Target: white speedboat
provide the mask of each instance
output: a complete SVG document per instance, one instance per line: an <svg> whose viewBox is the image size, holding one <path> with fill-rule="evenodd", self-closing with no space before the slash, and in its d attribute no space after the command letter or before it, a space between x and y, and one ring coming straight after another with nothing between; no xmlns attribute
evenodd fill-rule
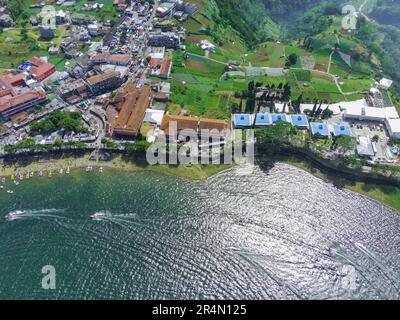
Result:
<svg viewBox="0 0 400 320"><path fill-rule="evenodd" d="M105 217L106 217L106 214L103 212L98 212L90 216L91 219L96 221L100 220Z"/></svg>
<svg viewBox="0 0 400 320"><path fill-rule="evenodd" d="M15 212L11 212L6 215L5 214L5 218L7 221L11 221L17 219L19 215L23 213L22 211L13 211Z"/></svg>
<svg viewBox="0 0 400 320"><path fill-rule="evenodd" d="M7 190L7 193L12 194L15 192L11 190Z"/></svg>

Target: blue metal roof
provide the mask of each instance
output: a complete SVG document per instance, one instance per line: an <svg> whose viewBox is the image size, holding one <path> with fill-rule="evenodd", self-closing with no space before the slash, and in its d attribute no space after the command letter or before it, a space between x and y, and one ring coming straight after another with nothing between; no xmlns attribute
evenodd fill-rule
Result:
<svg viewBox="0 0 400 320"><path fill-rule="evenodd" d="M256 120L255 125L258 126L268 125L272 124L271 118L270 114L262 113L260 113L256 115Z"/></svg>
<svg viewBox="0 0 400 320"><path fill-rule="evenodd" d="M348 124L342 123L336 123L332 125L334 126L333 127L334 135L337 136L341 136L343 135L348 136L352 136L351 130Z"/></svg>
<svg viewBox="0 0 400 320"><path fill-rule="evenodd" d="M285 114L273 114L271 115L272 121L273 123L282 122L289 122L289 121Z"/></svg>
<svg viewBox="0 0 400 320"><path fill-rule="evenodd" d="M309 123L306 115L302 114L298 114L296 115L291 115L292 124L299 127L308 127L309 125Z"/></svg>
<svg viewBox="0 0 400 320"><path fill-rule="evenodd" d="M311 123L311 128L313 136L318 134L322 136L327 137L329 136L329 131L328 126L326 122L322 123L318 123L315 122Z"/></svg>
<svg viewBox="0 0 400 320"><path fill-rule="evenodd" d="M250 114L235 114L234 117L234 123L235 127L250 127L251 125L251 119Z"/></svg>

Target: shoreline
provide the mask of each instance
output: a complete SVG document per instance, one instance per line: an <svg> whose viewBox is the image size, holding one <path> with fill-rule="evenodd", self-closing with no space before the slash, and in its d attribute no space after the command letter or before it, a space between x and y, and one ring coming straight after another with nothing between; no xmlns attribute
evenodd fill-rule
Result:
<svg viewBox="0 0 400 320"><path fill-rule="evenodd" d="M67 157L59 159L50 159L42 161L33 160L28 164L19 165L15 164L5 167L0 167L0 177L4 177L9 178L13 175L21 174L25 175L34 172L34 176L37 176L38 172L42 171L45 177L50 171L54 175L59 175L61 169L65 171L68 167L71 171L84 170L88 167L125 171L129 172L146 171L175 176L182 179L197 181L201 181L221 172L230 169L234 165L179 165L175 166L159 165L151 166L145 163L124 160L121 156L117 156L110 160L97 162L89 159L89 154L78 157Z"/></svg>
<svg viewBox="0 0 400 320"><path fill-rule="evenodd" d="M197 181L203 181L215 175L231 169L235 167L234 165L193 165L187 166L183 165L171 166L162 165L152 166L143 163L125 160L119 155L108 161L95 162L89 159L89 155L87 154L77 157L63 157L59 159L47 159L43 161L31 160L30 163L21 165L15 164L5 167L0 167L0 176L9 179L12 175L23 174L25 179L26 174L33 172L35 178L41 170L45 178L49 172L57 176L61 175L59 170L64 169L64 175L69 166L70 171L84 170L88 167L93 167L98 173L100 166L104 169L134 172L145 171L168 175L188 180ZM400 213L400 188L390 185L375 183L367 183L358 178L351 179L335 174L335 178L332 178L333 171L326 168L321 168L306 159L302 159L298 156L279 155L264 157L257 159L262 162L279 162L288 164L303 170L329 183L331 183L341 188L345 188L353 192L360 194L394 209Z"/></svg>
<svg viewBox="0 0 400 320"><path fill-rule="evenodd" d="M338 172L333 173L333 170L328 168L321 168L310 161L306 159L301 159L296 156L278 155L280 156L274 156L261 160L264 161L272 161L284 163L292 166L307 172L318 178L323 180L328 183L332 184L339 188L343 188L361 195L397 211L400 215L400 188L392 185L379 183L367 183L361 179L356 177L352 179L345 177ZM334 178L331 176L335 174Z"/></svg>

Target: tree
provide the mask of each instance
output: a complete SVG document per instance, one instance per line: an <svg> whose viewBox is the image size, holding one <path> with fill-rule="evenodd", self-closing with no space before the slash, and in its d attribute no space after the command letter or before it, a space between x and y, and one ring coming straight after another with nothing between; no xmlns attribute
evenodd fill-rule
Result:
<svg viewBox="0 0 400 320"><path fill-rule="evenodd" d="M301 108L300 107L302 102L303 96L301 93L297 100L293 105L293 106L296 111L296 112L300 113L301 112Z"/></svg>
<svg viewBox="0 0 400 320"><path fill-rule="evenodd" d="M61 148L63 145L63 140L58 138L57 138L54 143L54 146L60 149L61 149Z"/></svg>
<svg viewBox="0 0 400 320"><path fill-rule="evenodd" d="M282 97L284 101L289 101L291 96L291 88L289 84L287 82L284 87L283 97L282 95Z"/></svg>
<svg viewBox="0 0 400 320"><path fill-rule="evenodd" d="M248 85L248 96L246 106L246 112L253 112L255 108L255 85L254 81L250 81Z"/></svg>
<svg viewBox="0 0 400 320"><path fill-rule="evenodd" d="M272 126L268 126L258 129L256 129L255 134L256 139L257 137L257 142L262 146L266 147L265 150L270 153L274 153L278 151L288 142L291 135L295 133L293 130L295 129L293 126L285 122L279 122Z"/></svg>
<svg viewBox="0 0 400 320"><path fill-rule="evenodd" d="M342 152L346 153L346 152L354 150L356 146L356 139L353 137L343 135L336 138L335 137L336 142L335 144Z"/></svg>
<svg viewBox="0 0 400 320"><path fill-rule="evenodd" d="M332 117L333 115L333 111L329 109L329 105L323 112L322 118L324 119L328 119Z"/></svg>
<svg viewBox="0 0 400 320"><path fill-rule="evenodd" d="M380 139L379 135L374 135L372 139L373 142L378 143Z"/></svg>
<svg viewBox="0 0 400 320"><path fill-rule="evenodd" d="M287 59L286 66L289 67L297 64L298 58L297 54L293 53L289 55Z"/></svg>

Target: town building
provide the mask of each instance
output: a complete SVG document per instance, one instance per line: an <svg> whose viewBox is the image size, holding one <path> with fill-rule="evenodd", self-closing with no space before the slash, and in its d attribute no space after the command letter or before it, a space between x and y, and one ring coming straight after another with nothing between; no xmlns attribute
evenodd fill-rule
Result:
<svg viewBox="0 0 400 320"><path fill-rule="evenodd" d="M120 54L98 53L91 57L90 61L94 64L110 64L120 66L127 66L131 63L131 59L129 55L121 54Z"/></svg>
<svg viewBox="0 0 400 320"><path fill-rule="evenodd" d="M123 81L119 72L115 71L111 71L106 73L98 75L93 76L87 79L86 82L88 86L88 91L90 96L95 96L109 92L118 88L122 85Z"/></svg>
<svg viewBox="0 0 400 320"><path fill-rule="evenodd" d="M115 120L113 133L115 137L128 138L135 138L139 134L141 126L144 120L146 112L146 110L150 107L152 90L149 85L143 85L137 89L134 84L130 83L125 86L121 99L122 99L120 104L117 119Z"/></svg>
<svg viewBox="0 0 400 320"><path fill-rule="evenodd" d="M223 120L211 119L196 117L186 116L164 115L160 128L160 129L164 131L165 135L179 141L189 138L196 140L207 140L211 138L219 140L225 140L228 133L227 131L229 127L228 121Z"/></svg>
<svg viewBox="0 0 400 320"><path fill-rule="evenodd" d="M31 66L29 71L31 75L34 79L38 81L42 81L51 75L56 72L56 70L55 66L44 61L35 56L29 60L29 62Z"/></svg>
<svg viewBox="0 0 400 320"><path fill-rule="evenodd" d="M57 91L61 98L67 101L67 102L74 103L83 99L87 97L88 95L88 90L87 85L84 80L80 79L77 80L72 82L68 82L60 86Z"/></svg>
<svg viewBox="0 0 400 320"><path fill-rule="evenodd" d="M388 132L390 136L395 138L400 139L400 119L385 119L386 126L388 130Z"/></svg>
<svg viewBox="0 0 400 320"><path fill-rule="evenodd" d="M148 68L149 66L149 74L153 76L156 76L163 79L167 79L171 78L172 64L172 60L170 59L158 59L152 58L149 63Z"/></svg>
<svg viewBox="0 0 400 320"><path fill-rule="evenodd" d="M160 33L153 33L149 34L147 46L159 47L165 47L169 49L179 49L180 47L180 38L175 33L169 32L164 32Z"/></svg>
<svg viewBox="0 0 400 320"><path fill-rule="evenodd" d="M61 25L66 24L70 22L70 15L68 11L65 11L61 10L57 12L55 16L56 22L57 25Z"/></svg>
<svg viewBox="0 0 400 320"><path fill-rule="evenodd" d="M364 157L368 157L370 158L375 156L376 152L376 148L373 143L370 137L366 136L360 136L359 138L358 136L358 141L356 149L358 155Z"/></svg>
<svg viewBox="0 0 400 320"><path fill-rule="evenodd" d="M311 125L311 132L314 137L329 138L330 136L330 131L327 122L318 123L316 122L312 122Z"/></svg>
<svg viewBox="0 0 400 320"><path fill-rule="evenodd" d="M165 17L170 16L173 14L175 6L175 3L171 2L164 2L163 4L162 2L156 10L156 16L160 18L167 18Z"/></svg>
<svg viewBox="0 0 400 320"><path fill-rule="evenodd" d="M0 115L2 119L7 120L12 116L16 114L26 110L30 108L47 102L47 98L44 92L34 91L30 91L19 95L9 95L0 97Z"/></svg>
<svg viewBox="0 0 400 320"><path fill-rule="evenodd" d="M48 40L46 41L52 40L55 36L54 31L51 26L45 25L39 27L40 34L40 38L43 40Z"/></svg>
<svg viewBox="0 0 400 320"><path fill-rule="evenodd" d="M378 88L383 90L387 90L392 86L393 82L393 81L389 79L384 78L382 79L381 79L379 83Z"/></svg>

